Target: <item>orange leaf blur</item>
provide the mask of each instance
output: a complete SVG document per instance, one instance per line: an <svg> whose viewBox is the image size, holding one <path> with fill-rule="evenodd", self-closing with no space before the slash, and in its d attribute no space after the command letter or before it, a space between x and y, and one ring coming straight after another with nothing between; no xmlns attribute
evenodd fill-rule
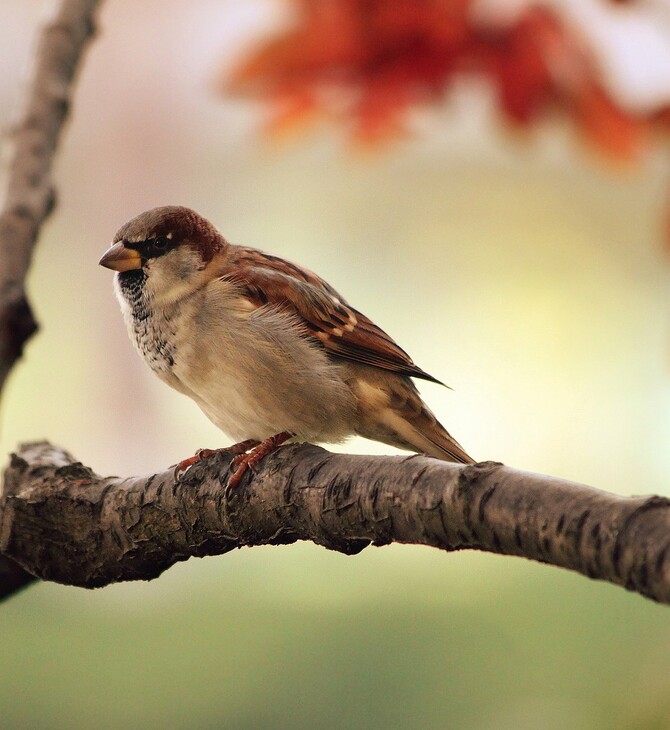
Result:
<svg viewBox="0 0 670 730"><path fill-rule="evenodd" d="M572 119L584 139L603 152L618 159L635 159L642 147L647 129L646 122L622 109L604 89L597 64L583 39L550 8L532 5L512 22L494 22L472 14L473 0L287 0L294 10L295 24L257 47L225 81L225 89L266 99L271 111L270 129L279 132L319 113L348 122L354 138L370 144L396 136L405 129L406 112L415 105L442 99L457 75L476 74L489 79L496 89L503 117L515 125L529 126L546 114L560 112Z"/></svg>

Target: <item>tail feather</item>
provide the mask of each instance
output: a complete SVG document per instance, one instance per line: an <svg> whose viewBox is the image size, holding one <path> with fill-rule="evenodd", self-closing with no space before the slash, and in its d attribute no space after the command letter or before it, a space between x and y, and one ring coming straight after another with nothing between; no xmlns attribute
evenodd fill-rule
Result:
<svg viewBox="0 0 670 730"><path fill-rule="evenodd" d="M395 392L396 398L391 400L391 407L394 407L395 415L402 421L402 425L395 418L396 428L409 444L412 450L429 455L442 460L466 464L476 463L442 425L423 401L418 391L413 383L405 381L404 385Z"/></svg>
<svg viewBox="0 0 670 730"><path fill-rule="evenodd" d="M477 463L446 430L423 403L419 411L410 416L406 411L401 413L391 408L386 408L379 412L376 432L370 435L376 439L397 447L425 454L442 460L466 464ZM364 432L360 435L369 435Z"/></svg>
<svg viewBox="0 0 670 730"><path fill-rule="evenodd" d="M420 431L419 435L429 442L429 448L421 449L429 455L439 459L466 464L476 463L474 459L470 457L460 444L446 431L438 421L435 421L434 427L429 430Z"/></svg>
<svg viewBox="0 0 670 730"><path fill-rule="evenodd" d="M359 365L348 365L353 372L354 391L358 399L361 419L356 430L358 434L399 448L426 454L442 460L472 465L475 461L441 424L423 401L416 387L408 377L402 377Z"/></svg>

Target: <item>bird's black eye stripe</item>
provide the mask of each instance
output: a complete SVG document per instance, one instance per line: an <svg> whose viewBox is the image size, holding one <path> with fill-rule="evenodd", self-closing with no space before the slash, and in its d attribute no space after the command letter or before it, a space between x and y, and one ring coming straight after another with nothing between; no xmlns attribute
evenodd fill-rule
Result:
<svg viewBox="0 0 670 730"><path fill-rule="evenodd" d="M172 240L166 236L155 236L139 242L125 242L125 246L138 251L144 259L154 258L163 255L172 248Z"/></svg>

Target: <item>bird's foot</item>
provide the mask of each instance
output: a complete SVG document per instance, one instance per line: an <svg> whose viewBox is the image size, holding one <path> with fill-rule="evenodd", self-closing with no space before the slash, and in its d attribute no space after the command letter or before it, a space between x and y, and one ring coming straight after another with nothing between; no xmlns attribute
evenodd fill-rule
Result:
<svg viewBox="0 0 670 730"><path fill-rule="evenodd" d="M238 455L242 455L250 449L257 446L262 442L256 440L250 439L229 446L218 449L200 449L192 456L179 462L174 468L174 475L176 480L194 464L206 459L217 453L221 453Z"/></svg>
<svg viewBox="0 0 670 730"><path fill-rule="evenodd" d="M254 473L257 465L263 458L277 450L281 444L294 436L289 432L282 432L264 440L259 443L255 441L252 449L248 451L240 452L232 459L230 467L233 472L230 477L226 489L226 496L228 496L237 486L248 468Z"/></svg>

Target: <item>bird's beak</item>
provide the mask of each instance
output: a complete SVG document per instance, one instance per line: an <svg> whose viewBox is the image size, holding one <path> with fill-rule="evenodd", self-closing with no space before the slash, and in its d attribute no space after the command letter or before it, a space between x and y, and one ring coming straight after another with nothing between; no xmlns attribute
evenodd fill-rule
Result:
<svg viewBox="0 0 670 730"><path fill-rule="evenodd" d="M118 272L123 272L142 268L142 262L140 254L135 250L125 247L121 240L111 246L104 254L99 261L99 265Z"/></svg>

